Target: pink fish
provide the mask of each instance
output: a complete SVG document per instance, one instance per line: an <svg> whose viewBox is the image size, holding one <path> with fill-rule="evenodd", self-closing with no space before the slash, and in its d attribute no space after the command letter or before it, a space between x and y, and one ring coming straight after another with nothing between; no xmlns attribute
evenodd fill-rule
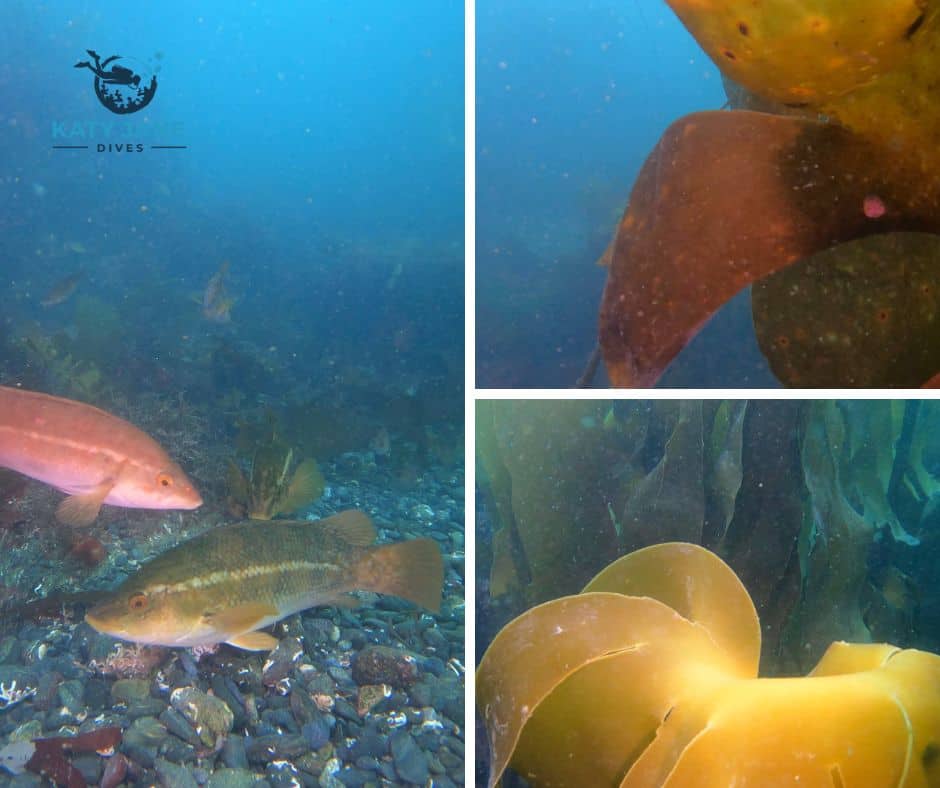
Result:
<svg viewBox="0 0 940 788"><path fill-rule="evenodd" d="M95 519L103 503L134 508L163 509L195 509L202 504L201 496L182 470L152 438L129 422L87 404L35 392L0 386L0 467L6 467L70 494L58 507L56 515L60 521L74 525L88 525Z"/></svg>

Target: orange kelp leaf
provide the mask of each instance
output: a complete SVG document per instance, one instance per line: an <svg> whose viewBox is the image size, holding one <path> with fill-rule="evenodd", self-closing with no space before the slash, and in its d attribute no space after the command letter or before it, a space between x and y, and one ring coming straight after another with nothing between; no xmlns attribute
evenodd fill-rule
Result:
<svg viewBox="0 0 940 788"><path fill-rule="evenodd" d="M811 256L753 285L752 308L757 340L775 375L786 385L794 387L919 387L940 368L940 282L936 262L940 253L940 237L923 233L891 233L844 243Z"/></svg>
<svg viewBox="0 0 940 788"><path fill-rule="evenodd" d="M911 57L912 41L908 31L923 17L925 2L921 0L766 0L758 4L748 0L666 0L674 12L724 73L760 95L787 104L807 104L818 106L872 82L879 76L897 69Z"/></svg>
<svg viewBox="0 0 940 788"><path fill-rule="evenodd" d="M874 147L840 127L811 120L744 111L695 113L679 120L667 130L641 170L617 234L616 248L601 306L599 333L604 360L614 386L648 386L654 384L670 361L721 305L744 287L816 251L865 234L905 228L926 229L940 223L931 198L920 193L923 176L895 161L890 151ZM886 210L876 219L865 215L865 197L876 194Z"/></svg>
<svg viewBox="0 0 940 788"><path fill-rule="evenodd" d="M760 655L761 633L757 613L747 591L731 568L715 554L699 545L674 542L650 546L622 557L600 572L585 588L583 592L612 592L638 597L649 597L663 603L690 621L704 627L717 645L734 661L736 677L748 678L757 676Z"/></svg>
<svg viewBox="0 0 940 788"><path fill-rule="evenodd" d="M628 765L627 756L644 746L677 698L689 690L683 684L696 672L681 669L689 661L723 671L732 669L703 628L694 625L656 600L603 593L591 593L557 599L528 610L501 630L480 662L476 686L477 703L489 734L491 758L490 786L494 785L509 764L534 783L549 779L559 784L601 785L618 779ZM558 703L551 697L555 691L561 691ZM534 726L532 736L526 730L530 723ZM573 684L560 689L569 678Z"/></svg>
<svg viewBox="0 0 940 788"><path fill-rule="evenodd" d="M765 0L668 0L670 5L722 72L765 98L821 114L832 119L870 141L893 149L896 159L918 162L922 177L915 187L936 192L940 158L936 142L940 128L940 102L936 101L935 75L940 67L940 6L932 0Z"/></svg>
<svg viewBox="0 0 940 788"><path fill-rule="evenodd" d="M913 736L904 710L875 676L863 673L823 678L756 679L726 686L700 734L686 748L663 785L667 788L702 788L716 786L798 786L813 788L846 788L850 786L900 786L913 751Z"/></svg>

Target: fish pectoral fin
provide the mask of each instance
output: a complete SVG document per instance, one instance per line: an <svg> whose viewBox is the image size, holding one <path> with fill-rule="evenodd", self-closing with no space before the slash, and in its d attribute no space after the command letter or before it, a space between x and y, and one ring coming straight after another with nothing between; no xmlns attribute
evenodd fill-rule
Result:
<svg viewBox="0 0 940 788"><path fill-rule="evenodd" d="M266 633L258 631L254 632L247 632L224 641L231 645L245 650L254 651L270 651L277 647L278 643L277 639Z"/></svg>
<svg viewBox="0 0 940 788"><path fill-rule="evenodd" d="M280 611L271 604L257 603L249 603L225 609L205 616L209 624L220 634L232 632L249 632L280 617Z"/></svg>
<svg viewBox="0 0 940 788"><path fill-rule="evenodd" d="M95 520L99 513L102 503L114 485L113 481L108 481L107 486L101 485L92 492L79 495L73 495L66 498L60 503L56 510L56 519L63 523L74 526L88 526Z"/></svg>
<svg viewBox="0 0 940 788"><path fill-rule="evenodd" d="M59 505L56 510L56 518L62 523L75 526L86 526L91 524L96 518L105 499L114 487L128 461L124 460L117 466L112 474L88 492L67 497Z"/></svg>

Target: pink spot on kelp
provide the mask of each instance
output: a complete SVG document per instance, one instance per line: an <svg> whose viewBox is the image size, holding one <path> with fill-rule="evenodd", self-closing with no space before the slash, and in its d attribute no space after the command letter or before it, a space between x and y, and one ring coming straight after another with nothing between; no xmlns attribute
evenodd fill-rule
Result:
<svg viewBox="0 0 940 788"><path fill-rule="evenodd" d="M882 217L886 212L886 206L882 199L878 196L873 194L868 194L863 201L863 211L866 217L872 219L877 219Z"/></svg>

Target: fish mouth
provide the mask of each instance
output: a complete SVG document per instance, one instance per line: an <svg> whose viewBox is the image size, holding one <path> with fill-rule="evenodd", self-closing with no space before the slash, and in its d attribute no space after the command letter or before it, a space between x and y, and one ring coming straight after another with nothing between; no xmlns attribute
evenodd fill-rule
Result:
<svg viewBox="0 0 940 788"><path fill-rule="evenodd" d="M85 619L88 624L98 631L104 633L109 633L106 621L98 614L93 611L88 611L85 616Z"/></svg>

